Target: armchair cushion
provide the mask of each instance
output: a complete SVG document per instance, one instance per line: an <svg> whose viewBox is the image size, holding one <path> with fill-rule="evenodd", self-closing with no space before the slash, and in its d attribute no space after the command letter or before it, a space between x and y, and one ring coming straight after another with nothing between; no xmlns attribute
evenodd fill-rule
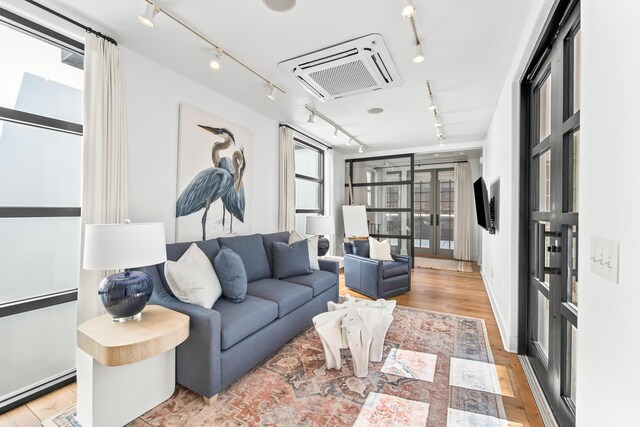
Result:
<svg viewBox="0 0 640 427"><path fill-rule="evenodd" d="M387 278L409 273L409 265L407 262L397 261L384 261L382 266L383 272L383 278Z"/></svg>
<svg viewBox="0 0 640 427"><path fill-rule="evenodd" d="M353 243L353 254L362 257L368 258L370 253L369 242L368 240L355 240L351 243Z"/></svg>

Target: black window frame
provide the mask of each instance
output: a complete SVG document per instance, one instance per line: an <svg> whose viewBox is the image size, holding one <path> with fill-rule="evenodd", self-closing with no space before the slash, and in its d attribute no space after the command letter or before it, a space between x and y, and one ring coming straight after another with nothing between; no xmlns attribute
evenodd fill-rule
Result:
<svg viewBox="0 0 640 427"><path fill-rule="evenodd" d="M325 199L325 150L314 145L304 140L297 136L294 136L293 140L295 145L303 146L305 149L309 149L318 153L319 155L319 178L309 176L295 172L295 179L298 180L298 179L319 184L318 205L320 209L298 209L296 205L295 214L315 214L324 215Z"/></svg>

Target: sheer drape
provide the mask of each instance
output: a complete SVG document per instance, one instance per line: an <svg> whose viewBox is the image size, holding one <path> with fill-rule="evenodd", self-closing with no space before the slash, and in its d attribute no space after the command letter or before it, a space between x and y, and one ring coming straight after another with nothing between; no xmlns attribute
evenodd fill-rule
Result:
<svg viewBox="0 0 640 427"><path fill-rule="evenodd" d="M280 126L279 157L280 157L279 172L279 193L278 216L278 229L281 231L289 231L295 229L295 158L293 136L293 131L289 128L285 126Z"/></svg>
<svg viewBox="0 0 640 427"><path fill-rule="evenodd" d="M324 152L325 169L324 182L324 215L334 217L334 222L337 217L335 212L334 199L335 190L334 185L334 162L333 149L326 149ZM336 241L336 234L326 236L330 242L330 253L334 255L337 248Z"/></svg>
<svg viewBox="0 0 640 427"><path fill-rule="evenodd" d="M84 239L84 225L96 223L121 223L127 216L128 207L127 156L127 142L125 104L120 65L119 49L116 45L87 32L85 44L84 76L83 174L82 197L82 243ZM101 271L86 271L81 268L78 298L78 319L79 323L102 313L103 309L97 295L97 287L106 274Z"/></svg>
<svg viewBox="0 0 640 427"><path fill-rule="evenodd" d="M472 232L474 210L471 177L469 163L456 163L454 166L454 205L455 209L454 232L454 253L453 255L455 259L471 261L473 256L471 231Z"/></svg>

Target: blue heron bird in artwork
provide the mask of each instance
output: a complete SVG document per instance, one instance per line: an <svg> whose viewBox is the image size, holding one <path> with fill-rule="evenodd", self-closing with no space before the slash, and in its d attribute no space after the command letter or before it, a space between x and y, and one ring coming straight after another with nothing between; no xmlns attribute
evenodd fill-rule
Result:
<svg viewBox="0 0 640 427"><path fill-rule="evenodd" d="M202 220L202 238L206 241L206 224L208 212L211 204L226 195L229 191L233 191L234 183L240 188L242 173L237 173L230 159L226 157L220 158L220 151L227 149L236 142L232 133L227 129L198 125L199 127L223 138L223 142L216 142L212 148L212 160L214 167L203 170L195 177L183 191L178 198L176 206L176 217L186 216L204 209ZM242 218L244 211L244 193L242 193Z"/></svg>
<svg viewBox="0 0 640 427"><path fill-rule="evenodd" d="M232 186L229 191L222 195L222 199L224 207L230 214L230 232L233 232L233 217L235 217L242 222L244 221L245 201L245 194L242 182L246 166L246 160L244 154L244 149L239 150L234 152L232 157L233 165L230 166L233 168L232 176L233 180ZM226 157L220 160L221 167L224 162L225 168L229 168L226 164L228 160ZM223 227L225 222L225 212L223 209Z"/></svg>

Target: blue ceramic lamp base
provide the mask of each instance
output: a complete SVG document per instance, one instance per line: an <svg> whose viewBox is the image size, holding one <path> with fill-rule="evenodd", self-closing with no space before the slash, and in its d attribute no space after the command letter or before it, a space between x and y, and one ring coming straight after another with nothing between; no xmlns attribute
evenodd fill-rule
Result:
<svg viewBox="0 0 640 427"><path fill-rule="evenodd" d="M142 311L151 297L153 290L153 282L150 275L144 272L124 270L125 272L113 274L104 279L101 283L98 292L98 294L105 309L112 317L114 322L123 322L140 319Z"/></svg>

